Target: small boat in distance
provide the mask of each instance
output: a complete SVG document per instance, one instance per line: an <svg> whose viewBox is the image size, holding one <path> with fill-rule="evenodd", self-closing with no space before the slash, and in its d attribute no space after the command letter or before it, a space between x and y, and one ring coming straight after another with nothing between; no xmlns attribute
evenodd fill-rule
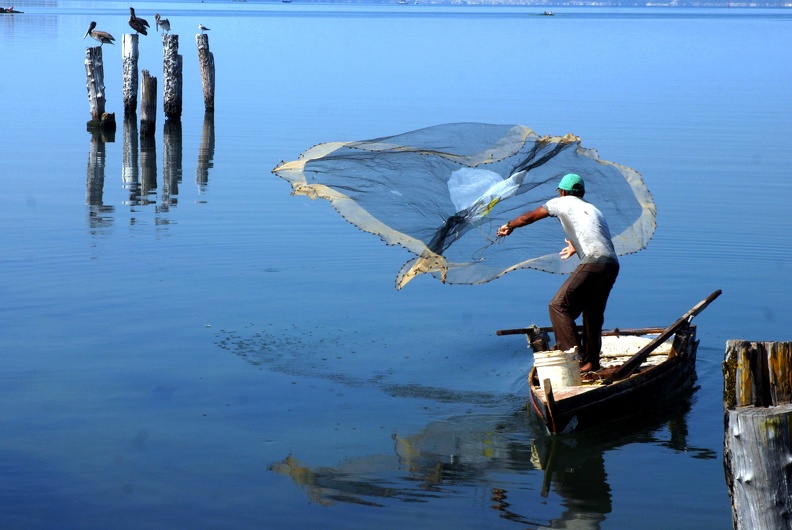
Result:
<svg viewBox="0 0 792 530"><path fill-rule="evenodd" d="M548 352L549 338L547 334L552 328L529 327L518 330L499 330L498 335L525 333L536 358L528 376L529 388L529 400L527 406L542 420L549 434L565 434L595 427L628 417L647 413L662 408L690 391L696 379L695 368L697 346L696 327L691 324L692 319L722 293L718 289L686 313L669 327L603 331L601 371L582 374L579 383L553 385L551 378L540 374L542 367L537 367L537 353ZM577 362L573 369L577 372Z"/></svg>

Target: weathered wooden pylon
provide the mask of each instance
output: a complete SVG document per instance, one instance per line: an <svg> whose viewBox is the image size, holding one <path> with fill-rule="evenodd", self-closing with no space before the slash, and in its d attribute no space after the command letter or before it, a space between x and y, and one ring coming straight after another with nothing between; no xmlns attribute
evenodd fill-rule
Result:
<svg viewBox="0 0 792 530"><path fill-rule="evenodd" d="M182 114L182 100L183 86L182 73L183 65L182 56L178 54L178 35L172 34L163 34L162 38L163 44L163 108L166 119L180 119Z"/></svg>
<svg viewBox="0 0 792 530"><path fill-rule="evenodd" d="M136 114L137 108L137 100L139 79L138 76L138 34L124 34L122 37L122 57L123 79L123 104L125 114Z"/></svg>
<svg viewBox="0 0 792 530"><path fill-rule="evenodd" d="M103 65L102 50L101 46L87 48L85 63L86 69L87 87L91 118L87 124L88 130L115 130L116 126L115 121L115 115L106 113L105 108L106 100Z"/></svg>
<svg viewBox="0 0 792 530"><path fill-rule="evenodd" d="M213 54L209 50L208 35L204 33L196 35L196 38L200 68L202 79L203 93L204 97L205 111L210 112L214 112L215 78L215 67Z"/></svg>
<svg viewBox="0 0 792 530"><path fill-rule="evenodd" d="M792 475L788 471L792 458L792 342L756 342L728 340L723 364L724 378L724 406L725 414L724 465L732 506L734 528L740 530L773 530L792 527Z"/></svg>
<svg viewBox="0 0 792 530"><path fill-rule="evenodd" d="M142 70L143 80L141 87L141 104L140 133L141 139L155 136L157 100L157 78L150 76L148 70Z"/></svg>

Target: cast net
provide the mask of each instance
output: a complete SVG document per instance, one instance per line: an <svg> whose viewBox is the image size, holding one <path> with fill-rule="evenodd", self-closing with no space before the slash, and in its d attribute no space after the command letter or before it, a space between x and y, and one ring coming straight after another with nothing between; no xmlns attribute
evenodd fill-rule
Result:
<svg viewBox="0 0 792 530"><path fill-rule="evenodd" d="M272 172L291 183L293 194L328 200L347 221L393 245L400 245L416 255L400 269L395 283L399 289L416 276L427 273L449 284L475 284L490 281L512 270L528 268L555 273L569 273L578 263L577 256L562 261L557 253L565 246L562 225L551 218L516 231L506 239L495 236L500 225L558 195L556 188L561 177L568 172L579 173L586 182L585 200L597 206L607 219L617 252L621 255L635 252L645 247L655 231L656 206L639 173L627 167L600 159L596 150L582 147L578 136L540 136L524 126L460 123L441 125L372 140L320 144L305 151L298 160L279 164Z"/></svg>

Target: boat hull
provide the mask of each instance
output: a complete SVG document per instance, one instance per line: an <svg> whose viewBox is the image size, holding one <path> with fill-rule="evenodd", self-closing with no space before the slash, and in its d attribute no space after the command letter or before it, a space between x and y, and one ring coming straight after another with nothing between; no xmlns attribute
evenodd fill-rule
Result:
<svg viewBox="0 0 792 530"><path fill-rule="evenodd" d="M644 414L660 409L684 395L689 394L696 380L695 366L698 341L695 340L695 327L691 327L677 333L675 344L685 344L683 348L655 366L649 367L623 380L607 385L597 385L583 392L564 396L561 388L554 391L540 382L535 366L529 374L530 395L527 406L540 418L550 434L565 434L604 425L611 421L620 420L639 414Z"/></svg>

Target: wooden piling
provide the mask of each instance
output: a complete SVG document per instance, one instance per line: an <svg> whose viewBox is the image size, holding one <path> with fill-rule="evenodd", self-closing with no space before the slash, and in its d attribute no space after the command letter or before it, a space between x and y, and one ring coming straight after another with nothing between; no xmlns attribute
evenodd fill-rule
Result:
<svg viewBox="0 0 792 530"><path fill-rule="evenodd" d="M123 87L123 101L125 114L135 114L137 110L138 81L138 34L124 34L122 38Z"/></svg>
<svg viewBox="0 0 792 530"><path fill-rule="evenodd" d="M182 56L178 54L178 35L172 34L163 34L163 106L166 119L180 119L182 112L182 95L183 91L182 70Z"/></svg>
<svg viewBox="0 0 792 530"><path fill-rule="evenodd" d="M85 61L87 82L87 87L91 118L87 125L88 130L93 131L114 131L116 127L114 114L109 114L105 112L106 101L103 66L102 50L101 46L87 48Z"/></svg>
<svg viewBox="0 0 792 530"><path fill-rule="evenodd" d="M147 70L142 71L143 80L141 87L141 105L140 132L141 139L155 136L157 100L157 78L150 76Z"/></svg>
<svg viewBox="0 0 792 530"><path fill-rule="evenodd" d="M755 342L732 340L727 342L723 366L724 378L724 407L725 411L724 464L727 483L732 504L733 525L736 530L753 530L789 528L792 517L792 477L786 472L792 457L792 342Z"/></svg>
<svg viewBox="0 0 792 530"><path fill-rule="evenodd" d="M213 55L209 50L208 35L204 33L196 35L196 39L198 51L199 62L202 79L202 81L205 109L208 112L214 112L215 81L215 68Z"/></svg>

